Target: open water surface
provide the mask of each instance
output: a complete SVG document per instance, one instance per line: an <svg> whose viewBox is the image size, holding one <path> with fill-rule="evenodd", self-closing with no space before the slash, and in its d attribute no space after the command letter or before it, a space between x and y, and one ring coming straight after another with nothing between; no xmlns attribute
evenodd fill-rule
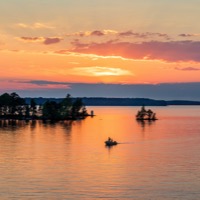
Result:
<svg viewBox="0 0 200 200"><path fill-rule="evenodd" d="M156 112L159 120L152 122L147 122L142 123L135 120L135 115L140 108L138 107L88 107L88 110L94 110L96 116L72 122L61 122L54 124L45 124L39 121L26 123L21 121L13 125L1 121L0 125L0 200L9 199L46 199L50 200L59 199L76 200L89 199L125 199L148 200L169 200L174 199L187 200L196 200L200 199L200 107L194 106L170 106L168 107L149 107ZM104 142L109 136L121 143L110 148L105 147Z"/></svg>

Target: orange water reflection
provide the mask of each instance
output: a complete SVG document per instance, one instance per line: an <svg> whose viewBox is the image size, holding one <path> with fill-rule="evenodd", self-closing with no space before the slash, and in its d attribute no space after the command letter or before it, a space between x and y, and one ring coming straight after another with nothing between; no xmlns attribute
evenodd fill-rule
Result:
<svg viewBox="0 0 200 200"><path fill-rule="evenodd" d="M159 120L151 123L147 122L141 123L135 120L135 114L139 108L135 107L90 107L87 109L95 110L96 117L71 122L67 121L52 124L48 123L45 124L40 121L26 123L22 122L13 125L3 122L0 125L0 170L2 174L0 178L0 193L3 199L10 199L14 198L21 199L35 198L40 199L106 199L110 198L117 199L170 199L182 197L180 199L198 199L200 196L199 190L200 182L200 144L200 115L198 111L198 107L183 108L179 107L158 107L152 108L157 114ZM109 136L121 143L111 148L105 147L104 142Z"/></svg>

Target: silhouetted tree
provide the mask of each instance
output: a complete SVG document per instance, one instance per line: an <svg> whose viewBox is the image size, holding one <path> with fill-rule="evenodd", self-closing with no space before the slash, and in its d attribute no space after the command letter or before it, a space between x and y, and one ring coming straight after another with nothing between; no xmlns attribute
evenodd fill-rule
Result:
<svg viewBox="0 0 200 200"><path fill-rule="evenodd" d="M78 98L73 102L72 109L72 116L75 117L79 117L81 115L80 112L84 105L83 104L82 99Z"/></svg>
<svg viewBox="0 0 200 200"><path fill-rule="evenodd" d="M26 105L25 108L25 118L28 119L30 118L30 110L29 105Z"/></svg>
<svg viewBox="0 0 200 200"><path fill-rule="evenodd" d="M36 118L37 110L36 103L34 99L31 99L30 105L30 109L32 114L32 119L35 119Z"/></svg>
<svg viewBox="0 0 200 200"><path fill-rule="evenodd" d="M60 107L59 104L58 104L54 101L48 101L43 105L43 109L42 111L43 115L43 119L46 119L54 121L56 120L60 120L60 115L59 111Z"/></svg>
<svg viewBox="0 0 200 200"><path fill-rule="evenodd" d="M44 114L42 115L43 119L56 120L64 120L81 118L87 116L87 111L84 104L83 105L82 99L78 98L74 100L72 98L70 94L69 94L59 103L54 102L56 101L47 101L43 106L42 113Z"/></svg>
<svg viewBox="0 0 200 200"><path fill-rule="evenodd" d="M23 113L23 111L25 103L24 99L21 98L18 94L14 93L8 94L9 93L5 93L0 96L0 103L1 117L14 119L18 117L22 117Z"/></svg>
<svg viewBox="0 0 200 200"><path fill-rule="evenodd" d="M72 103L73 105L72 100L72 98L70 94L66 94L68 95L61 101L60 106L61 106L60 110L60 114L63 119L65 119L69 118L70 115L71 117L72 112L71 114L72 110Z"/></svg>

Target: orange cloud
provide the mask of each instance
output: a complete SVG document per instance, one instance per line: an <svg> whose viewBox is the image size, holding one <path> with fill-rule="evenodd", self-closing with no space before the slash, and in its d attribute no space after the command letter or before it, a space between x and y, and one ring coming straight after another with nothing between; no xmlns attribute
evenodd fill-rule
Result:
<svg viewBox="0 0 200 200"><path fill-rule="evenodd" d="M55 27L47 25L43 23L41 23L37 22L32 24L29 24L19 23L15 25L20 28L33 29L54 29Z"/></svg>

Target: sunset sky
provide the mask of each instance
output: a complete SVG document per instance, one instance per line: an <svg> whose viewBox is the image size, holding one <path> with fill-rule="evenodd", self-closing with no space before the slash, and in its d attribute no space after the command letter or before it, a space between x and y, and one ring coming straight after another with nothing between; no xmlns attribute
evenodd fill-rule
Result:
<svg viewBox="0 0 200 200"><path fill-rule="evenodd" d="M16 91L23 96L64 97L68 92L74 96L99 96L122 97L143 97L154 98L200 100L200 95L197 91L200 87L200 27L198 23L200 16L200 0L194 0L111 0L1 0L0 7L0 93Z"/></svg>

